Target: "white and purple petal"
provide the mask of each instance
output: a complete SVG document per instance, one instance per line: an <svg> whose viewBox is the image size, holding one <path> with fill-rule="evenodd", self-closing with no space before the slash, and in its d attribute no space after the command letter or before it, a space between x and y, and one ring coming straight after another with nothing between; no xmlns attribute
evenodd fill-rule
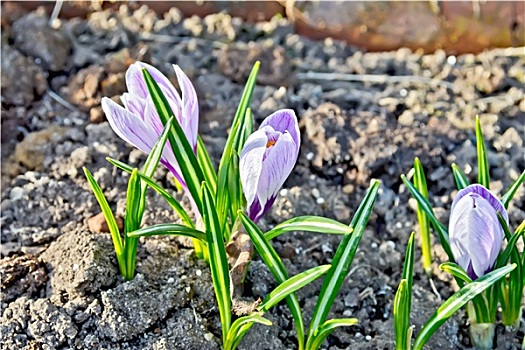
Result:
<svg viewBox="0 0 525 350"><path fill-rule="evenodd" d="M481 185L471 185L458 193L452 205L449 223L449 234L452 251L457 264L467 271L472 280L482 276L492 269L500 251L504 233L497 217L497 211L501 212L504 217L508 219L508 214L499 200Z"/></svg>
<svg viewBox="0 0 525 350"><path fill-rule="evenodd" d="M475 193L479 195L487 201L488 201L495 211L499 211L508 224L509 220L508 214L503 204L493 193L483 186L479 184L473 184L459 191L454 200L451 207L451 211L454 211L455 205L456 207L457 202L465 196L471 193Z"/></svg>
<svg viewBox="0 0 525 350"><path fill-rule="evenodd" d="M247 200L247 206L250 208L256 199L259 180L262 171L263 163L263 158L266 151L267 137L264 131L258 130L249 136L241 152L239 163L240 178L246 200ZM253 220L252 215L249 215Z"/></svg>
<svg viewBox="0 0 525 350"><path fill-rule="evenodd" d="M198 100L196 92L191 82L178 65L172 65L176 73L179 86L181 90L182 96L180 105L182 106L181 111L181 118L180 122L182 127L186 132L188 139L191 145L195 146L197 142L198 128Z"/></svg>
<svg viewBox="0 0 525 350"><path fill-rule="evenodd" d="M297 147L296 153L298 154L300 146L300 136L297 118L294 111L291 109L283 109L275 112L266 118L260 125L260 129L265 127L267 125L271 126L274 130L283 133L286 131L288 132L294 141Z"/></svg>
<svg viewBox="0 0 525 350"><path fill-rule="evenodd" d="M298 156L300 140L296 116L292 110L282 110L274 113L264 120L259 129L248 138L240 155L240 176L244 194L247 201L247 214L256 223L273 204L278 194L280 189L291 172Z"/></svg>
<svg viewBox="0 0 525 350"><path fill-rule="evenodd" d="M264 166L261 171L258 184L257 192L261 203L266 203L271 198L276 196L287 178L290 174L294 166L297 159L296 155L296 146L289 133L286 132L280 136L274 145L268 149L268 153L264 160Z"/></svg>

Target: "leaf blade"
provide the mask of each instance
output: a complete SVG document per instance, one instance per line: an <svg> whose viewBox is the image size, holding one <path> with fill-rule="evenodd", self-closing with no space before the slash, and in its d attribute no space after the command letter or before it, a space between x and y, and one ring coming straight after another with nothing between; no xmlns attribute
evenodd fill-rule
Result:
<svg viewBox="0 0 525 350"><path fill-rule="evenodd" d="M421 350L432 335L442 324L469 301L484 291L515 268L517 264L512 264L493 271L476 280L471 283L464 286L442 304L425 325L415 340L413 347L414 350Z"/></svg>
<svg viewBox="0 0 525 350"><path fill-rule="evenodd" d="M329 234L339 234L343 235L352 232L348 225L343 224L337 221L327 218L316 216L300 216L287 220L265 233L266 240L270 240L284 233L297 231L314 232L319 232Z"/></svg>
<svg viewBox="0 0 525 350"><path fill-rule="evenodd" d="M350 224L353 233L344 235L332 261L331 267L327 274L322 286L309 328L307 343L306 348L310 348L311 343L315 340L313 336L320 325L324 323L337 294L347 274L372 210L379 188L379 181L374 180L368 190L367 194L358 208Z"/></svg>
<svg viewBox="0 0 525 350"><path fill-rule="evenodd" d="M476 116L476 143L478 163L478 183L489 189L490 185L490 179L488 158L487 154L483 135L479 116Z"/></svg>
<svg viewBox="0 0 525 350"><path fill-rule="evenodd" d="M169 223L164 224L159 224L150 226L143 228L138 229L131 232L127 233L128 237L146 237L158 235L178 235L196 239L206 243L206 234L203 232L193 228L184 225Z"/></svg>

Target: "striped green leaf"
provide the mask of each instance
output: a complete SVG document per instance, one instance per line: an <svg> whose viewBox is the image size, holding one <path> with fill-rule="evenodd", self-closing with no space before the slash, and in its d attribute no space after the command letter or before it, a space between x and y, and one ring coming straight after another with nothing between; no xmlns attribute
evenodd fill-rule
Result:
<svg viewBox="0 0 525 350"><path fill-rule="evenodd" d="M475 297L490 287L500 279L506 275L516 267L516 264L512 264L493 271L464 286L442 304L425 325L418 335L413 346L413 350L421 350L430 338L440 326L456 312Z"/></svg>
<svg viewBox="0 0 525 350"><path fill-rule="evenodd" d="M309 329L306 348L311 350L311 345L316 342L315 335L319 327L325 322L330 309L349 270L359 243L373 208L380 184L378 180L373 180L371 185L364 199L357 210L350 224L352 232L344 235L332 261L331 267L323 283L312 318Z"/></svg>
<svg viewBox="0 0 525 350"><path fill-rule="evenodd" d="M284 233L297 231L314 232L318 232L326 234L338 234L342 235L350 233L352 228L335 220L323 217L315 216L300 216L288 220L276 226L265 234L266 239L270 240Z"/></svg>
<svg viewBox="0 0 525 350"><path fill-rule="evenodd" d="M244 212L240 211L238 214L245 229L259 254L264 262L271 272L276 281L280 284L287 280L289 277L284 265L279 256L262 232ZM294 293L291 293L286 299L295 324L298 339L299 349L304 349L304 323L300 305L298 299Z"/></svg>
<svg viewBox="0 0 525 350"><path fill-rule="evenodd" d="M128 237L147 237L151 236L164 235L183 236L199 240L204 243L206 242L206 234L203 232L187 226L178 224L168 223L163 224L159 224L150 226L144 228L138 229L127 234Z"/></svg>
<svg viewBox="0 0 525 350"><path fill-rule="evenodd" d="M163 188L159 185L151 178L140 172L138 174L143 181L160 195L161 195L177 214L181 219L186 226L194 228L195 226L193 222L188 214L176 199L172 196ZM131 173L134 168L118 160L107 157L107 161L124 171Z"/></svg>
<svg viewBox="0 0 525 350"><path fill-rule="evenodd" d="M202 170L193 150L186 137L184 132L177 119L173 117L173 122L171 131L168 136L171 146L180 168L187 187L200 213L202 214L202 194L200 190L200 185L205 179ZM142 70L148 90L161 120L165 126L169 119L174 115L169 104L160 88L148 71L144 67Z"/></svg>
<svg viewBox="0 0 525 350"><path fill-rule="evenodd" d="M483 135L479 116L476 116L476 143L478 163L478 183L489 189L490 185L490 179L488 158L487 154Z"/></svg>
<svg viewBox="0 0 525 350"><path fill-rule="evenodd" d="M231 311L230 288L228 261L221 229L212 195L206 183L203 183L202 190L203 206L203 219L206 229L206 239L208 248L210 269L221 320L223 336L223 343L226 343L226 337L229 331L231 323Z"/></svg>

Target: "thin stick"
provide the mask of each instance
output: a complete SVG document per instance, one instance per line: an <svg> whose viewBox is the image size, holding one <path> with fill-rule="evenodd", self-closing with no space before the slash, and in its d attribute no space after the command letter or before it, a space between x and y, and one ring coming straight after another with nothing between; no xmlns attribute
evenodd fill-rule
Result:
<svg viewBox="0 0 525 350"><path fill-rule="evenodd" d="M442 300L442 299L436 288L432 278L429 278L430 285L433 292L437 297L438 298L438 302L441 302Z"/></svg>
<svg viewBox="0 0 525 350"><path fill-rule="evenodd" d="M298 80L321 80L332 81L336 80L341 81L367 82L374 83L385 83L389 82L394 83L401 83L403 82L421 84L436 86L442 86L449 89L453 89L454 85L453 83L448 82L437 79L417 76L394 76L382 75L360 74L330 73L311 72L312 71L304 73L297 73L296 76Z"/></svg>
<svg viewBox="0 0 525 350"><path fill-rule="evenodd" d="M215 48L221 49L229 45L228 44L217 41L208 40L200 38L190 38L175 36L159 34L153 34L149 33L147 34L138 35L140 40L157 42L170 43L177 43L191 40L195 40L195 42L201 45L211 45Z"/></svg>
<svg viewBox="0 0 525 350"><path fill-rule="evenodd" d="M47 92L50 97L64 107L72 111L78 111L78 109L52 90L50 89L49 88Z"/></svg>
<svg viewBox="0 0 525 350"><path fill-rule="evenodd" d="M64 1L62 0L57 0L54 7L51 15L49 19L48 25L51 27L55 27L54 25L56 20L57 20L62 7Z"/></svg>

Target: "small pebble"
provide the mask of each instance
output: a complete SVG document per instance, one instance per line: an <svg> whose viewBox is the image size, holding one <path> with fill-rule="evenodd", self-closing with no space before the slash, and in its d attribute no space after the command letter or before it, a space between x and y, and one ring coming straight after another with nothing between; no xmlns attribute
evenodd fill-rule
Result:
<svg viewBox="0 0 525 350"><path fill-rule="evenodd" d="M288 191L287 189L283 189L280 191L280 195L284 197L287 195Z"/></svg>
<svg viewBox="0 0 525 350"><path fill-rule="evenodd" d="M373 249L377 249L378 247L377 243L376 242L372 242L371 244L371 248Z"/></svg>
<svg viewBox="0 0 525 350"><path fill-rule="evenodd" d="M314 188L312 190L312 194L315 198L319 198L321 194L319 190L320 189Z"/></svg>
<svg viewBox="0 0 525 350"><path fill-rule="evenodd" d="M316 201L318 205L321 205L325 203L325 199L322 197L318 197Z"/></svg>
<svg viewBox="0 0 525 350"><path fill-rule="evenodd" d="M170 277L167 281L168 284L171 284L175 282L175 279L172 277Z"/></svg>
<svg viewBox="0 0 525 350"><path fill-rule="evenodd" d="M196 275L200 277L202 275L202 271L199 269L195 271Z"/></svg>
<svg viewBox="0 0 525 350"><path fill-rule="evenodd" d="M205 333L204 337L206 340L207 341L211 341L213 338L213 334L208 332L209 333Z"/></svg>
<svg viewBox="0 0 525 350"><path fill-rule="evenodd" d="M24 192L24 190L20 187L13 187L10 192L10 199L13 201L19 200L23 198Z"/></svg>
<svg viewBox="0 0 525 350"><path fill-rule="evenodd" d="M314 156L314 153L313 152L309 152L308 154L307 152L306 159L309 161L313 160Z"/></svg>
<svg viewBox="0 0 525 350"><path fill-rule="evenodd" d="M366 335L365 339L368 341L369 341L373 338L369 335Z"/></svg>

